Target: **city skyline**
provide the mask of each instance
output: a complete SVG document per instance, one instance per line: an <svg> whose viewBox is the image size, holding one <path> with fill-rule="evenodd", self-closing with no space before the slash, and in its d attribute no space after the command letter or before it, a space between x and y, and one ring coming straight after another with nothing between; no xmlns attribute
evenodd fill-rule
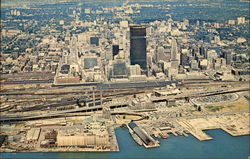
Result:
<svg viewBox="0 0 250 159"><path fill-rule="evenodd" d="M72 157L78 158L82 155L97 158L105 152L109 155L103 158L213 158L217 157L239 159L249 157L249 142L242 139L249 138L250 131L249 114L249 77L250 73L249 60L249 7L249 1L180 1L176 0L166 1L161 0L149 1L94 1L69 0L57 1L42 1L38 3L28 0L15 2L1 1L1 78L0 136L1 158L23 157L12 152L26 152L24 158L35 158L30 152L40 152L49 158L51 154L46 152L55 152L55 158L60 158L61 152L81 152L80 154L72 153ZM225 151L217 151L214 143L219 142L237 142L237 150L233 151L229 144L225 144ZM220 141L206 131L223 131L221 138L229 134L232 139L224 139ZM124 134L128 134L133 141L131 149L124 150L124 143L128 144ZM187 146L192 144L193 150L184 150ZM172 143L176 139L183 139L178 143ZM90 154L96 151L100 154ZM134 155L135 151L142 151ZM177 149L174 153L172 148ZM66 154L63 158L68 158Z"/></svg>

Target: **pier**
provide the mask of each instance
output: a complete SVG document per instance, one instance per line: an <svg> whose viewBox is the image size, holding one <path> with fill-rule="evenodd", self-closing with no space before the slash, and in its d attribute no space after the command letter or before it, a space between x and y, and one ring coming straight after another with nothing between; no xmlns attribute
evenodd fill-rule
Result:
<svg viewBox="0 0 250 159"><path fill-rule="evenodd" d="M138 144L142 143L143 146L147 148L159 147L160 146L159 141L158 141L153 138L148 134L147 133L144 129L140 128L136 123L132 122L130 122L127 126L129 130L131 135ZM133 136L136 135L137 137ZM139 140L140 138L141 142Z"/></svg>

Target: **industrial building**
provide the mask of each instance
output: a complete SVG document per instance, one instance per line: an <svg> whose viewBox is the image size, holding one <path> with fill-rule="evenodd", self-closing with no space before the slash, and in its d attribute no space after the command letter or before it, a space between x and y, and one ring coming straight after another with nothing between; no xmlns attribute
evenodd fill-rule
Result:
<svg viewBox="0 0 250 159"><path fill-rule="evenodd" d="M133 110L148 109L155 109L155 107L154 103L150 102L152 101L146 100L141 99L139 100L134 100L129 104L129 108Z"/></svg>
<svg viewBox="0 0 250 159"><path fill-rule="evenodd" d="M87 134L77 134L73 136L70 136L70 134L66 135L67 134L58 134L57 139L57 146L62 147L78 146L83 147L103 146L107 145L109 140L109 139L108 135L99 135L89 134L85 133Z"/></svg>
<svg viewBox="0 0 250 159"><path fill-rule="evenodd" d="M40 135L41 129L42 128L33 128L29 130L26 135L26 138L28 142L34 142L38 141Z"/></svg>
<svg viewBox="0 0 250 159"><path fill-rule="evenodd" d="M74 146L83 147L88 147L103 146L107 146L109 143L109 136L106 125L105 126L103 122L94 121L92 120L94 119L90 118L86 120L84 126L74 127L69 128L71 129L62 129L58 131L58 134L56 138L57 144L57 146L62 147L70 147ZM93 120L102 120L98 118Z"/></svg>

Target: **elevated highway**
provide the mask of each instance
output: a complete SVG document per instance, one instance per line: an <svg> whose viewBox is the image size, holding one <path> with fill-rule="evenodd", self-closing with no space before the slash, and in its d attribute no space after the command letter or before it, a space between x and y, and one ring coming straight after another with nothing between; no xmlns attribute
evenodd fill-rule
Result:
<svg viewBox="0 0 250 159"><path fill-rule="evenodd" d="M111 109L118 107L124 107L128 106L128 102L119 102L121 103L116 103L101 105L85 107L81 107L76 109L65 110L61 111L55 111L47 113L39 114L29 113L31 114L20 116L11 116L7 115L5 116L1 115L0 122L11 122L20 121L33 120L51 118L66 116L70 114L75 113L97 111L101 110L105 107L109 107ZM191 91L183 92L179 94L175 95L164 96L158 97L151 97L152 102L158 102L171 100L176 99L182 99L199 97L210 96L220 94L232 93L244 91L250 91L250 88L247 86L241 86L243 87L232 88L234 87L229 88L225 88L225 87L213 90L196 91L192 92Z"/></svg>
<svg viewBox="0 0 250 159"><path fill-rule="evenodd" d="M89 107L85 107L69 110L60 111L47 113L46 114L36 115L30 114L32 115L22 116L1 116L0 121L1 122L9 122L22 121L33 120L44 119L51 118L62 117L66 117L68 113L86 112L98 111L103 109L105 107L109 107L111 109L118 107L124 107L128 106L128 104L124 102L120 102L122 103L118 103L103 105L93 106Z"/></svg>
<svg viewBox="0 0 250 159"><path fill-rule="evenodd" d="M246 91L250 91L250 88L245 87L242 87L238 88L222 88L210 91L202 91L190 92L186 92L175 95L165 96L157 97L153 97L150 99L154 102L158 102L170 100L176 99L180 99L191 98L200 97L216 95L221 94L233 93L237 92Z"/></svg>

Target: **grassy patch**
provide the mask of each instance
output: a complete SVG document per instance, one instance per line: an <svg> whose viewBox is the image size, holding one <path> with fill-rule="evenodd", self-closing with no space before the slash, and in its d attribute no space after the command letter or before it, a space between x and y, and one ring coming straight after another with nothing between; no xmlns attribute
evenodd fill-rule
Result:
<svg viewBox="0 0 250 159"><path fill-rule="evenodd" d="M20 123L16 123L15 128L22 128L26 125L25 124L24 122L18 122Z"/></svg>
<svg viewBox="0 0 250 159"><path fill-rule="evenodd" d="M244 97L239 98L237 101L221 104L211 105L204 106L204 107L208 112L213 113L221 113L226 112L241 111L250 110L249 100L248 100Z"/></svg>
<svg viewBox="0 0 250 159"><path fill-rule="evenodd" d="M223 106L215 106L209 105L211 106L205 106L205 108L210 110L211 112L215 112L219 111L225 107Z"/></svg>
<svg viewBox="0 0 250 159"><path fill-rule="evenodd" d="M249 102L250 100L250 95L246 95L244 96Z"/></svg>

